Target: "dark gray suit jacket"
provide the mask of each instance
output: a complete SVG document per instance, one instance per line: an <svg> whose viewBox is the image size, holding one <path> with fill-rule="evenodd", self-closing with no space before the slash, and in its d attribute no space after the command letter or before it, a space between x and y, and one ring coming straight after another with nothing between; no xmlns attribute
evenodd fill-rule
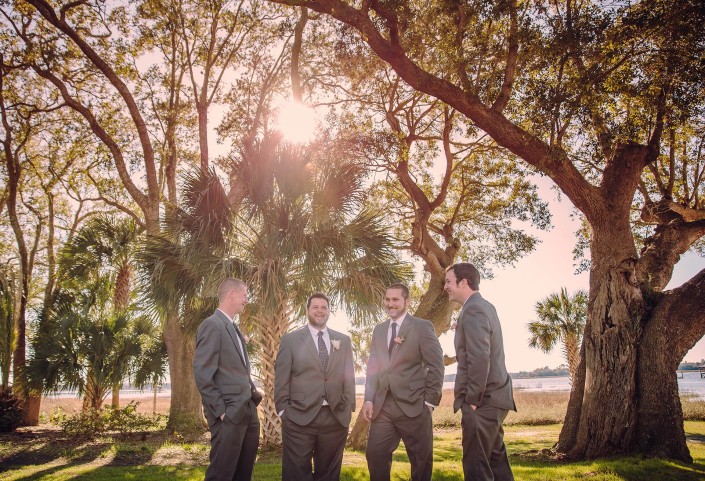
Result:
<svg viewBox="0 0 705 481"><path fill-rule="evenodd" d="M319 357L318 348L306 324L304 327L283 336L275 365L275 404L277 412L284 411L288 419L301 426L308 425L317 415L325 398L330 405L331 411L341 425L347 427L351 419L351 412L355 410L355 382L352 350L350 337L328 328L331 344L327 368L324 370ZM334 343L340 345L336 350Z"/></svg>
<svg viewBox="0 0 705 481"><path fill-rule="evenodd" d="M426 402L436 406L440 403L444 373L443 352L431 322L407 314L397 334L404 342L395 346L390 357L388 349L387 337L390 324L389 320L379 324L374 328L367 367L365 390L365 401L373 402L373 420L378 415L387 393L391 393L402 411L409 417L415 417L421 414Z"/></svg>
<svg viewBox="0 0 705 481"><path fill-rule="evenodd" d="M238 335L232 323L221 311L216 310L214 314L202 321L198 329L193 365L195 379L202 398L205 416L209 426L212 426L223 413L234 423L240 422L247 411L247 402L252 398L259 395L253 388L250 376L250 370L246 350L242 355L237 342ZM256 405L260 399L254 399ZM242 344L244 349L245 344L243 339Z"/></svg>
<svg viewBox="0 0 705 481"><path fill-rule="evenodd" d="M507 410L516 410L513 398L512 381L506 370L501 326L494 306L482 297L479 292L475 292L464 304L460 314L455 334L455 347L458 364L454 392L454 411L458 411L463 403L478 406L486 405Z"/></svg>

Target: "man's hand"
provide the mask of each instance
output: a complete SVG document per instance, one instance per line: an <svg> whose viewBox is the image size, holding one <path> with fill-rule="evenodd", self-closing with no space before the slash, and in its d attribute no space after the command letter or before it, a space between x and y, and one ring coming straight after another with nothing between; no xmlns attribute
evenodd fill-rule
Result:
<svg viewBox="0 0 705 481"><path fill-rule="evenodd" d="M374 406L373 408L373 403L369 401L365 401L363 405L361 412L361 413L366 421L370 422L372 417Z"/></svg>
<svg viewBox="0 0 705 481"><path fill-rule="evenodd" d="M429 410L431 413L432 414L434 410L434 407L430 405L427 404L427 406Z"/></svg>
<svg viewBox="0 0 705 481"><path fill-rule="evenodd" d="M471 405L472 410L474 411L478 408L477 407L476 405Z"/></svg>

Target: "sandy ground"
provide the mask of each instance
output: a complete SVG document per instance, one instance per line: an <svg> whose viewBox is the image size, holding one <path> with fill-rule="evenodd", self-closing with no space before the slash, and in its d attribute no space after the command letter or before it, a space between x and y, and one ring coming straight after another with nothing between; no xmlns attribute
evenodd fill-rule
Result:
<svg viewBox="0 0 705 481"><path fill-rule="evenodd" d="M80 412L82 404L82 400L75 397L43 397L41 403L40 410L40 414L49 415L55 408L60 408L68 414L74 414ZM128 394L120 396L120 406L124 407L132 401L138 403L137 412L144 414L152 414L154 410L153 396L149 395L129 395ZM159 393L156 402L156 413L161 414L168 414L170 402L169 393ZM104 401L104 406L110 405L111 400L110 396Z"/></svg>

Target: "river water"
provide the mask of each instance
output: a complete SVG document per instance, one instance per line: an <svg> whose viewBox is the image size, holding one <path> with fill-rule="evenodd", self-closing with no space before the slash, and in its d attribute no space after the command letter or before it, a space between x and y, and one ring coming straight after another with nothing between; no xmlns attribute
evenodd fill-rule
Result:
<svg viewBox="0 0 705 481"><path fill-rule="evenodd" d="M570 391L570 379L565 375L564 377L548 377L517 379L513 379L513 387L515 391L525 391L529 392L548 391ZM679 390L681 394L689 394L697 396L705 401L705 378L701 378L699 372L684 372L682 378L678 379ZM149 397L153 396L153 392L149 390L142 391L125 389L121 391L121 396L138 397ZM76 392L61 392L48 397L77 397ZM170 396L170 390L168 386L159 390L158 397ZM356 393L360 395L364 395L364 384L356 384ZM443 389L448 389L452 390L454 387L454 382L444 382Z"/></svg>
<svg viewBox="0 0 705 481"><path fill-rule="evenodd" d="M515 390L532 391L570 391L570 379L566 376L564 377L550 377L517 379L513 379L513 386ZM705 400L705 378L701 378L700 373L696 372L684 372L683 377L678 379L679 390L681 394L688 394L695 395ZM445 384L451 384L451 388L453 383L445 383L443 388L447 388Z"/></svg>

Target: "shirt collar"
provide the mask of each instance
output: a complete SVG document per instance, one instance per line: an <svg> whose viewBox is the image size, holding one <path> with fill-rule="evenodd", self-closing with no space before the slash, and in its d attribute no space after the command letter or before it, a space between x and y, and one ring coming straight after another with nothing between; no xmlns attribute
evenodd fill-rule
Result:
<svg viewBox="0 0 705 481"><path fill-rule="evenodd" d="M318 333L318 332L322 332L325 335L327 332L328 331L327 326L320 330L320 331L314 327L309 323L307 323L307 326L312 336L317 337Z"/></svg>
<svg viewBox="0 0 705 481"><path fill-rule="evenodd" d="M391 325L394 321L396 323L398 327L401 327L402 322L403 322L407 315L407 312L405 311L402 316L398 317L400 318L396 320L394 320L390 318L390 327L391 329Z"/></svg>
<svg viewBox="0 0 705 481"><path fill-rule="evenodd" d="M234 323L234 319L232 318L226 313L221 309L219 308L216 309L221 312L230 322Z"/></svg>

